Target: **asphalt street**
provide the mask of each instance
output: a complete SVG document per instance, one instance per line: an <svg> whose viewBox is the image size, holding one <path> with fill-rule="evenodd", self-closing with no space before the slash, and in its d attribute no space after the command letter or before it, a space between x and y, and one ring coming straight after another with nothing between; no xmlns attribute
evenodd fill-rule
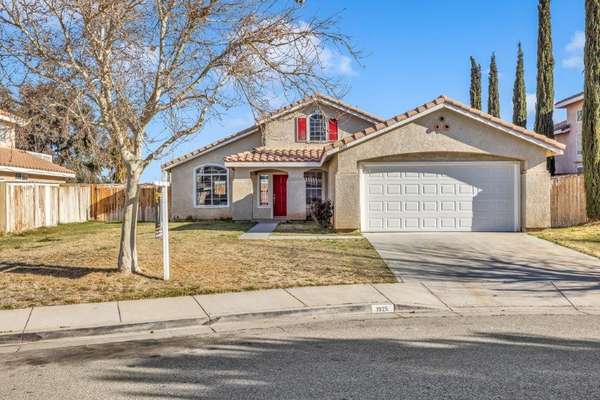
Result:
<svg viewBox="0 0 600 400"><path fill-rule="evenodd" d="M600 316L573 315L551 316L522 316L495 317L450 317L362 319L309 322L208 337L197 336L28 351L0 355L0 399L28 399L336 399L600 399Z"/></svg>

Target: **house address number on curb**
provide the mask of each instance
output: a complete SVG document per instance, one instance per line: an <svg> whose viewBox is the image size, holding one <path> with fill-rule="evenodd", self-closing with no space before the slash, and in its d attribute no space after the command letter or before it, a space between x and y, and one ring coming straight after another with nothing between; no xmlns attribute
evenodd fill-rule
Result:
<svg viewBox="0 0 600 400"><path fill-rule="evenodd" d="M371 306L372 312L373 313L393 313L394 311L394 305L392 304L375 304Z"/></svg>

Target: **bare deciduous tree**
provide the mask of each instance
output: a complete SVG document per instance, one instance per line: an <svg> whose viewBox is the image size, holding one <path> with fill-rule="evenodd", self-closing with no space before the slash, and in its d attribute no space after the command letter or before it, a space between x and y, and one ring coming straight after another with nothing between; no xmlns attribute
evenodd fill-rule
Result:
<svg viewBox="0 0 600 400"><path fill-rule="evenodd" d="M325 71L332 51L357 57L347 37L337 31L335 18L300 18L298 2L292 1L254 0L0 0L0 78L5 85L20 85L35 82L51 82L72 95L71 104L78 99L93 104L95 113L94 124L108 132L117 145L126 171L126 194L118 266L121 271L130 272L139 270L136 247L138 184L144 168L172 146L200 130L207 121L232 106L246 102L259 112L268 109L268 95L275 89L290 97L320 90L333 94L340 84ZM150 125L165 129L158 135L149 135Z"/></svg>

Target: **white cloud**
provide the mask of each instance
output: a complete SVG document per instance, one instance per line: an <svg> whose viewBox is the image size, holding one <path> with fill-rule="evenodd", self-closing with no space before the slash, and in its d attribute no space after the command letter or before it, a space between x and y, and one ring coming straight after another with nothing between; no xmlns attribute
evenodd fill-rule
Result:
<svg viewBox="0 0 600 400"><path fill-rule="evenodd" d="M327 49L325 51L331 54L328 58L327 62L324 65L326 71L335 75L350 76L354 76L358 75L357 71L353 67L351 58L347 56L333 53Z"/></svg>
<svg viewBox="0 0 600 400"><path fill-rule="evenodd" d="M566 51L571 52L580 51L584 49L585 43L585 35L583 31L576 31L572 37L571 41L567 44L566 48Z"/></svg>
<svg viewBox="0 0 600 400"><path fill-rule="evenodd" d="M526 96L526 108L528 113L530 113L535 112L536 106L536 93L527 93Z"/></svg>
<svg viewBox="0 0 600 400"><path fill-rule="evenodd" d="M563 59L561 63L564 68L568 68L573 69L582 70L584 66L583 59L583 52L585 45L585 36L584 32L580 31L576 31L573 35L570 42L565 46L565 50L569 56Z"/></svg>
<svg viewBox="0 0 600 400"><path fill-rule="evenodd" d="M576 55L572 56L562 60L562 63L563 67L567 68L578 69L583 69L584 65L583 60L583 56L581 55Z"/></svg>

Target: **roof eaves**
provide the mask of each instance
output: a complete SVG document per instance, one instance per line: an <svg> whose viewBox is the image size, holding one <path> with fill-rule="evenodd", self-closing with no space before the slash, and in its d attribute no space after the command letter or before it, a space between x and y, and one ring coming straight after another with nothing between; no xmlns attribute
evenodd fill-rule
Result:
<svg viewBox="0 0 600 400"><path fill-rule="evenodd" d="M229 143L231 143L257 132L258 128L257 124L220 139L197 149L191 152L187 153L161 165L161 170L168 170L176 166L189 161L195 158L205 154Z"/></svg>
<svg viewBox="0 0 600 400"><path fill-rule="evenodd" d="M566 146L562 143L530 130L523 128L479 110L472 108L444 95L441 95L432 101L418 106L406 112L397 115L387 120L337 141L327 146L323 160L329 155L342 149L347 145L353 145L357 143L359 139L365 140L370 136L383 132L390 128L402 125L413 119L422 116L424 112L436 110L441 106L446 106L460 110L467 114L491 124L500 126L511 131L527 137L533 139L534 143L546 148L550 147L556 149L562 152Z"/></svg>
<svg viewBox="0 0 600 400"><path fill-rule="evenodd" d="M573 95L565 98L556 102L555 105L556 108L563 108L568 105L579 101L583 100L584 91Z"/></svg>
<svg viewBox="0 0 600 400"><path fill-rule="evenodd" d="M374 123L383 121L383 118L367 112L357 107L351 105L340 100L323 94L318 93L314 95L305 97L301 99L276 110L265 114L258 118L257 124L261 124L285 115L313 102L320 102L325 103L336 108L340 108L346 112L353 114Z"/></svg>

